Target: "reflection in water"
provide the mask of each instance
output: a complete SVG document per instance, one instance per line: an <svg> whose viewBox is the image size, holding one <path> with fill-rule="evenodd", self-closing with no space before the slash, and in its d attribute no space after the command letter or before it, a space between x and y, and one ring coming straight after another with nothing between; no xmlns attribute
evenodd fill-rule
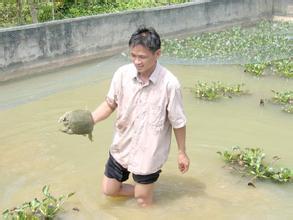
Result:
<svg viewBox="0 0 293 220"><path fill-rule="evenodd" d="M262 147L269 158L275 155L281 156L280 165L293 168L292 134L293 128L293 116L282 112L279 107L268 104L260 108L259 103L260 98L269 98L271 89L280 90L293 89L293 82L275 77L255 78L243 73L240 67L227 65L220 66L197 66L167 65L181 81L188 123L187 147L191 163L189 172L183 175L177 169L177 151L174 139L171 149L170 155L155 189L155 205L147 210L138 208L135 199L115 198L107 198L101 194L100 189L105 164L113 133L113 124L114 116L96 125L93 134L93 142L82 136L71 136L59 132L58 118L66 111L83 108L92 110L103 100L107 92L113 71L126 60L115 58L106 62L62 70L66 72L42 76L0 86L1 109L0 114L0 151L0 211L41 196L42 185L50 184L53 195L65 194L72 192L77 192L65 205L66 212L62 213L60 219L170 219L291 219L293 215L293 189L292 184L277 185L270 182L257 182L256 188L247 187L247 179L223 169L224 164L216 153L238 145L242 147ZM245 83L252 95L213 102L206 102L195 99L189 90L198 81L221 81L227 83ZM69 71L77 80L64 80ZM54 78L55 85L51 87L50 78ZM45 89L48 93L40 96ZM30 100L29 97L39 97ZM78 208L79 212L72 209Z"/></svg>

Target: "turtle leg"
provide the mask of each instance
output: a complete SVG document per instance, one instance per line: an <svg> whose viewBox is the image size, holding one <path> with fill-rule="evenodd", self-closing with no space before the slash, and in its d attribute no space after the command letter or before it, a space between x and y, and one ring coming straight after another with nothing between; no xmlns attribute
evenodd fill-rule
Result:
<svg viewBox="0 0 293 220"><path fill-rule="evenodd" d="M69 134L74 134L72 130L69 128L62 128L64 129L59 129L63 132Z"/></svg>

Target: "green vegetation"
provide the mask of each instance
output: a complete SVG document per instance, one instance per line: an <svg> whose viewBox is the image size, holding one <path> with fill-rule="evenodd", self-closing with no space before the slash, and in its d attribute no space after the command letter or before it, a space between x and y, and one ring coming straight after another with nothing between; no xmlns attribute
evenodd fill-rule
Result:
<svg viewBox="0 0 293 220"><path fill-rule="evenodd" d="M274 166L275 162L280 159L278 156L274 156L271 162L267 163L264 161L265 157L265 153L259 148L246 148L243 150L238 147L233 147L231 151L218 152L221 156L224 161L229 164L232 169L244 175L248 175L253 176L248 184L254 186L253 181L256 179L269 179L275 182L279 183L283 183L292 182L293 173L290 169L286 168L278 168Z"/></svg>
<svg viewBox="0 0 293 220"><path fill-rule="evenodd" d="M218 99L222 97L227 97L232 98L232 96L239 95L248 94L248 91L243 90L242 88L245 84L230 85L226 85L220 82L213 82L209 83L203 82L197 82L194 88L191 88L191 90L195 95L198 98L206 100L213 100Z"/></svg>
<svg viewBox="0 0 293 220"><path fill-rule="evenodd" d="M291 58L289 59L285 59L277 60L269 62L257 63L248 64L244 64L244 72L248 72L256 76L260 76L264 75L264 71L269 67L270 67L272 71L276 73L277 75L282 76L286 78L293 78L293 63Z"/></svg>
<svg viewBox="0 0 293 220"><path fill-rule="evenodd" d="M244 72L247 72L252 74L256 76L262 76L264 74L264 70L268 67L269 63L254 63L252 64L244 64Z"/></svg>
<svg viewBox="0 0 293 220"><path fill-rule="evenodd" d="M289 78L293 78L293 65L292 58L290 59L277 60L273 62L273 65L275 69L273 70L279 74L283 75L285 77Z"/></svg>
<svg viewBox="0 0 293 220"><path fill-rule="evenodd" d="M288 113L292 113L293 115L293 91L278 92L273 90L271 91L275 94L274 95L271 99L272 102L278 104L283 105L282 110Z"/></svg>
<svg viewBox="0 0 293 220"><path fill-rule="evenodd" d="M261 21L254 27L246 28L238 27L234 27L224 31L217 32L203 33L182 39L165 39L162 44L164 53L165 56L179 58L201 62L205 61L207 63L234 63L244 65L244 71L248 72L254 75L259 76L263 75L264 71L269 67L277 74L283 77L292 78L293 76L293 70L292 55L293 53L292 40L289 34L292 32L293 24L286 22L279 22Z"/></svg>
<svg viewBox="0 0 293 220"><path fill-rule="evenodd" d="M202 82L198 81L193 88L190 88L190 90L195 96L197 98L209 101L213 101L224 97L232 98L233 96L237 96L249 94L249 91L244 89L245 84L241 83L243 84L225 85L224 83L217 81L218 82L213 81L208 83L209 82ZM269 99L268 100L272 103L282 105L282 109L284 112L293 114L293 91L289 91L279 92L272 90L274 94L274 96ZM264 100L262 99L261 98L260 104L264 105Z"/></svg>
<svg viewBox="0 0 293 220"><path fill-rule="evenodd" d="M23 203L21 206L10 209L5 210L2 214L3 219L24 220L37 220L42 219L49 220L54 218L62 208L63 203L64 204L65 200L74 195L74 193L69 193L69 194L65 196L63 195L57 198L53 197L49 192L49 186L44 186L42 190L43 194L44 194L45 198L39 201L36 197L33 201Z"/></svg>
<svg viewBox="0 0 293 220"><path fill-rule="evenodd" d="M6 27L18 25L42 22L67 18L71 18L83 16L95 15L105 13L110 13L134 9L155 7L173 4L177 4L187 2L186 0L37 0L3 0L5 1L0 3L0 27Z"/></svg>

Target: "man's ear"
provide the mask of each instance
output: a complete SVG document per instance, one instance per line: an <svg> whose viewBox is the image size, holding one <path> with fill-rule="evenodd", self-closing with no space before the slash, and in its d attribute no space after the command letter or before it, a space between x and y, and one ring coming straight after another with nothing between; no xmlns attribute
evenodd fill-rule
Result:
<svg viewBox="0 0 293 220"><path fill-rule="evenodd" d="M161 54L161 49L158 49L155 53L156 57L159 58Z"/></svg>

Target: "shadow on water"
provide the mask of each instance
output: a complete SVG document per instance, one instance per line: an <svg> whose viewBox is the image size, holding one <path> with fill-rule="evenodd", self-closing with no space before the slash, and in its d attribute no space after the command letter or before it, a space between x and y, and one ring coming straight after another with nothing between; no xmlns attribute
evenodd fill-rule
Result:
<svg viewBox="0 0 293 220"><path fill-rule="evenodd" d="M177 203L178 201L179 200L183 198L190 197L194 198L202 196L206 194L205 192L206 186L205 184L196 178L188 176L178 175L162 174L156 186L155 195L156 204L160 206L161 205L168 205L168 203Z"/></svg>

